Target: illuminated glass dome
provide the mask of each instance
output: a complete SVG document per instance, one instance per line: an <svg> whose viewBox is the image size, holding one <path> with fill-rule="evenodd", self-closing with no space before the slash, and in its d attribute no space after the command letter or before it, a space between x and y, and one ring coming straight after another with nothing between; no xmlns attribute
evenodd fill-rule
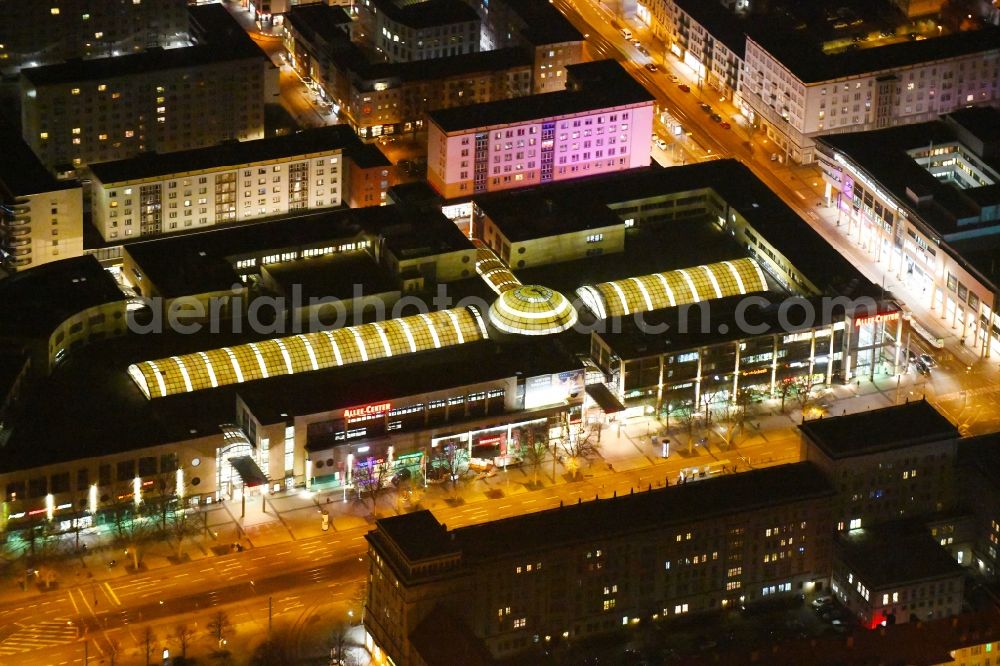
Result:
<svg viewBox="0 0 1000 666"><path fill-rule="evenodd" d="M573 326L577 320L577 312L567 299L560 293L540 285L522 285L501 294L490 308L488 317L491 324L499 331L519 335L544 335L562 332Z"/></svg>

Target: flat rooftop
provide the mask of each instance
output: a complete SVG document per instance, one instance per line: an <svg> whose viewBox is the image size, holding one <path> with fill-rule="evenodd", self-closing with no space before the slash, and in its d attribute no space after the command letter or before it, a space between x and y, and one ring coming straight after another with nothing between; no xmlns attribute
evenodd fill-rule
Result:
<svg viewBox="0 0 1000 666"><path fill-rule="evenodd" d="M421 0L414 2L397 2L393 0L372 0L375 7L386 15L391 21L419 29L468 22L479 21L479 16L470 6L460 0Z"/></svg>
<svg viewBox="0 0 1000 666"><path fill-rule="evenodd" d="M22 69L20 73L26 81L36 86L53 85L144 75L157 71L200 67L223 62L253 58L259 58L263 61L270 62L267 56L229 14L220 3L188 7L193 27L201 26L201 30L195 32L205 41L192 46L169 49L154 47L142 52L115 57L71 61L39 67Z"/></svg>
<svg viewBox="0 0 1000 666"><path fill-rule="evenodd" d="M737 160L715 160L665 169L656 166L491 194L476 196L474 201L504 233L519 241L602 226L608 218L602 213L592 213L603 207L619 208L642 204L642 200L688 192L713 191L733 209L737 211L776 249L824 293L861 295L858 291L872 290L871 283L749 170ZM666 265L674 255L687 254L687 259L678 265L654 269L665 270L733 258L733 253L707 261L696 258L718 256L690 242L680 247L674 240L690 230L690 225L684 220L661 224L661 233L669 247L662 254Z"/></svg>
<svg viewBox="0 0 1000 666"><path fill-rule="evenodd" d="M630 360L777 333L786 334L822 327L843 319L843 307L834 308L825 313L821 298L808 299L818 317L812 322L796 321L796 309L781 316L781 304L787 300L787 295L777 291L753 294L768 301L767 305L754 305L742 311L740 319L736 313L746 296L735 296L707 301L689 307L686 320L682 320L681 308L669 308L642 313L642 327L635 317L621 317L619 329L608 326L606 330L595 333L622 359ZM701 328L702 306L709 309L707 331ZM746 334L740 329L740 324L754 327L754 335ZM661 334L648 334L649 327L656 327L665 331Z"/></svg>
<svg viewBox="0 0 1000 666"><path fill-rule="evenodd" d="M571 24L567 18L550 3L533 0L503 0L503 4L521 19L523 25L520 32L532 45L537 46L582 41L584 36Z"/></svg>
<svg viewBox="0 0 1000 666"><path fill-rule="evenodd" d="M893 70L920 63L997 50L1000 43L1000 29L993 26L918 40L908 40L870 48L850 49L835 53L825 53L821 42L811 35L798 30L773 29L773 24L764 24L749 36L777 59L804 83L816 83L861 74Z"/></svg>
<svg viewBox="0 0 1000 666"><path fill-rule="evenodd" d="M920 524L895 522L850 531L839 536L835 548L837 556L863 583L877 593L880 589L947 577L962 577L965 571L930 534L926 527Z"/></svg>
<svg viewBox="0 0 1000 666"><path fill-rule="evenodd" d="M910 151L957 143L970 150L961 140L960 127L988 143L997 141L995 126L1000 126L1000 110L987 106L954 114L954 122L940 120L871 131L827 135L816 139L864 171L883 188L901 205L906 207L943 237L984 226L997 225L998 219L981 219L984 208L1000 204L1000 182L967 189L961 189L937 178L911 156ZM986 166L1000 172L1000 163L992 156L977 156Z"/></svg>
<svg viewBox="0 0 1000 666"><path fill-rule="evenodd" d="M0 281L0 302L9 316L0 317L0 337L26 338L47 337L65 320L83 310L116 301L123 301L125 297L112 276L103 269L95 257L87 255L48 263L13 275Z"/></svg>
<svg viewBox="0 0 1000 666"><path fill-rule="evenodd" d="M773 467L691 483L580 503L452 530L448 536L460 546L466 563L509 557L517 553L533 553L579 543L589 543L641 532L663 530L675 525L686 525L803 501L830 497L835 491L820 470L810 463L804 462Z"/></svg>
<svg viewBox="0 0 1000 666"><path fill-rule="evenodd" d="M451 132L498 125L507 125L565 115L621 106L654 102L655 98L623 68L614 60L603 60L567 66L567 90L530 95L525 97L483 103L437 110L429 112L429 118L445 132ZM583 82L574 89L574 81Z"/></svg>
<svg viewBox="0 0 1000 666"><path fill-rule="evenodd" d="M958 439L960 435L956 427L943 415L924 399L900 405L842 416L809 420L799 426L800 431L830 458L839 459L872 454L933 442Z"/></svg>
<svg viewBox="0 0 1000 666"><path fill-rule="evenodd" d="M340 149L350 151L363 145L349 125L334 125L324 127L307 129L288 135L241 142L230 142L204 148L166 153L144 153L131 159L92 164L88 168L102 184L121 183L222 167L239 167L250 163L281 159L295 156Z"/></svg>
<svg viewBox="0 0 1000 666"><path fill-rule="evenodd" d="M257 222L236 224L189 234L173 235L127 244L124 248L164 296L172 297L230 289L239 280L233 267L233 258L321 246L326 243L379 238L399 258L404 259L472 248L470 242L440 211L416 216L397 206L378 206L365 208L325 210Z"/></svg>
<svg viewBox="0 0 1000 666"><path fill-rule="evenodd" d="M366 250L355 251L296 260L263 266L262 270L275 284L280 293L290 297L296 289L304 302L312 298L332 297L343 300L350 299L360 295L373 295L399 290L396 281Z"/></svg>
<svg viewBox="0 0 1000 666"><path fill-rule="evenodd" d="M517 376L562 372L582 367L576 357L555 339L530 339L522 345L485 341L331 369L268 379L147 401L127 373L128 364L152 358L188 353L272 337L203 332L192 335L169 334L129 335L88 345L87 353L71 356L33 391L0 459L0 472L32 468L99 455L105 455L196 438L220 435L219 425L235 421L238 394L262 423L279 423L297 417Z"/></svg>

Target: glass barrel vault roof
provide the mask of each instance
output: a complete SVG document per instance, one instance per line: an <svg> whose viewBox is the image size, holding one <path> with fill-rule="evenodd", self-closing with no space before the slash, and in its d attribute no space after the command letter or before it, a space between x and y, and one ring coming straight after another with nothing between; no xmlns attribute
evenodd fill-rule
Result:
<svg viewBox="0 0 1000 666"><path fill-rule="evenodd" d="M767 290L767 284L762 270L753 259L744 258L690 268L658 273L581 287L576 291L582 301L599 318L621 316L730 296L739 295Z"/></svg>
<svg viewBox="0 0 1000 666"><path fill-rule="evenodd" d="M301 373L462 344L488 338L485 325L478 311L471 307L444 310L328 331L308 333L137 363L129 366L129 375L148 399L161 397L278 376Z"/></svg>

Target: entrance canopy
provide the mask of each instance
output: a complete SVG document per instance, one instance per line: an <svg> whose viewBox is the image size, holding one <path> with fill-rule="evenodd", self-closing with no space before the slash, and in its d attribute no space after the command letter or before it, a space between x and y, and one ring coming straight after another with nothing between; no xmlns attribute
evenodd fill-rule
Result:
<svg viewBox="0 0 1000 666"><path fill-rule="evenodd" d="M229 463L238 474L243 483L244 487L255 487L267 484L267 478L252 457L248 456L241 456L227 459Z"/></svg>
<svg viewBox="0 0 1000 666"><path fill-rule="evenodd" d="M610 390L604 383L587 385L584 390L588 396L593 399L605 414L610 414L624 411L625 407Z"/></svg>

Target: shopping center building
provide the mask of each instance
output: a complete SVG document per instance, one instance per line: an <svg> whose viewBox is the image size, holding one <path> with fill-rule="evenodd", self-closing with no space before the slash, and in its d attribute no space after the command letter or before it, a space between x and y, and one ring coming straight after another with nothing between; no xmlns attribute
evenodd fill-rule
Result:
<svg viewBox="0 0 1000 666"><path fill-rule="evenodd" d="M146 300L132 317L133 329L108 345L97 341L39 385L45 397L29 399L22 420L13 424L0 476L11 522L46 515L64 521L118 501L134 500L159 475L169 475L177 494L197 502L303 486L356 490L359 465L433 481L453 450L463 450L478 466L516 463L524 443L571 444L587 423L654 411L708 393L719 406L743 384L755 383L765 392L779 379L808 374L825 384L898 368L902 325L891 304L878 302L876 289L736 161L719 161L670 170L652 168L478 198L471 240L436 208L401 201L389 206L329 212L130 244L120 278ZM314 327L311 307L278 307L291 275L317 295L360 304ZM799 305L838 298L829 316L809 322L775 319L771 310L788 298ZM710 312L711 328L679 338L642 324L672 321L684 309ZM176 307L187 313L182 326L157 332L155 325ZM734 303L745 303L749 323L766 328L741 329ZM269 317L255 318L262 302L268 303ZM545 211L530 225L528 211Z"/></svg>

